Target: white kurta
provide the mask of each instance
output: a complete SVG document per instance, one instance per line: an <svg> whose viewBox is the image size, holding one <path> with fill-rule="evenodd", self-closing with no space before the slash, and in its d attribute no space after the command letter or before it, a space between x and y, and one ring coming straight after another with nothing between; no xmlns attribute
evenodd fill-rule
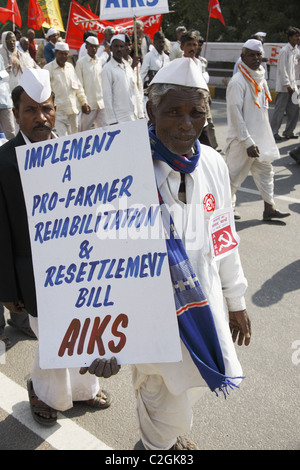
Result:
<svg viewBox="0 0 300 470"><path fill-rule="evenodd" d="M111 124L135 120L144 117L144 110L142 98L137 87L136 76L130 65L124 61L120 64L112 58L103 68L102 77L102 85L104 92L104 101L107 124Z"/></svg>
<svg viewBox="0 0 300 470"><path fill-rule="evenodd" d="M228 84L226 97L227 105L227 115L228 127L226 144L225 149L226 161L229 170L234 204L234 197L235 193L247 176L250 170L264 201L274 206L274 201L273 197L274 185L273 179L274 175L273 168L271 162L280 156L272 131L269 120L268 107L264 90L260 91L258 99L260 104L260 108L254 103L254 99L249 84L239 70L232 78ZM254 145L258 147L260 154L258 159L249 157L246 149Z"/></svg>
<svg viewBox="0 0 300 470"><path fill-rule="evenodd" d="M202 289L208 300L213 314L224 358L226 374L231 377L238 377L242 375L242 369L236 354L229 327L226 301L230 310L240 310L245 308L244 294L248 285L243 273L238 252L238 250L217 262L213 259L210 247L208 230L209 214L203 210L203 200L207 194L213 194L215 201L215 209L231 208L230 184L226 164L220 155L209 147L201 145L200 162L196 170L185 178L187 205L178 200L178 191L180 183L180 174L172 170L166 163L159 161L154 162L157 183L164 202L171 208L175 226L185 244L188 255L199 279ZM167 449L174 444L178 435L189 431L192 422L191 401L191 388L207 386L182 342L183 361L179 363L140 364L133 367L133 379L138 398L138 413L141 431L141 437L145 447L151 449ZM193 229L193 215L197 214L196 230Z"/></svg>
<svg viewBox="0 0 300 470"><path fill-rule="evenodd" d="M146 54L143 60L142 66L140 71L140 75L143 82L144 82L146 78L149 71L156 71L156 72L166 65L170 62L168 55L163 52L161 54L155 49L157 48L153 48L151 51Z"/></svg>

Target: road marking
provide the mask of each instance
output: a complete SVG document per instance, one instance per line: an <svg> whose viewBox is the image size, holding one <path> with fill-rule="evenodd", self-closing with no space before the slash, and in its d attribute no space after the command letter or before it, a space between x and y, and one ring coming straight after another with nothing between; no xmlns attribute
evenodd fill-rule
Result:
<svg viewBox="0 0 300 470"><path fill-rule="evenodd" d="M278 195L274 194L274 198L288 202L293 203L300 203L300 199L292 198L288 196L286 196ZM237 190L244 192L257 195L260 195L259 191L243 187L241 187Z"/></svg>
<svg viewBox="0 0 300 470"><path fill-rule="evenodd" d="M58 420L56 425L52 427L43 427L38 425L33 419L30 410L27 391L0 372L0 405L3 410L12 416L45 441L47 441L51 446L57 450L113 450L103 442L58 412Z"/></svg>

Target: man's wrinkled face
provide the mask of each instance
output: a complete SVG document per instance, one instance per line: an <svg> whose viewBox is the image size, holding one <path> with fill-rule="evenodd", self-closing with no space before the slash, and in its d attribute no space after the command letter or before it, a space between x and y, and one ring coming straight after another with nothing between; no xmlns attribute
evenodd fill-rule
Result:
<svg viewBox="0 0 300 470"><path fill-rule="evenodd" d="M24 92L22 92L18 109L13 109L16 121L19 125L20 129L28 138L32 142L37 142L47 140L51 137L51 133L55 123L55 108L52 97L42 103L38 103L31 98Z"/></svg>
<svg viewBox="0 0 300 470"><path fill-rule="evenodd" d="M201 133L206 120L206 110L204 97L198 91L170 90L162 99L158 107L153 107L151 102L147 102L147 110L151 121L155 127L156 136L170 151L178 155L185 155L189 153Z"/></svg>
<svg viewBox="0 0 300 470"><path fill-rule="evenodd" d="M8 34L7 34L6 38L6 42L7 48L10 52L13 52L15 48L16 44L16 38L14 34L12 33Z"/></svg>
<svg viewBox="0 0 300 470"><path fill-rule="evenodd" d="M253 70L257 70L261 64L262 62L262 53L263 52L246 49L246 52L241 56L243 61L249 68Z"/></svg>

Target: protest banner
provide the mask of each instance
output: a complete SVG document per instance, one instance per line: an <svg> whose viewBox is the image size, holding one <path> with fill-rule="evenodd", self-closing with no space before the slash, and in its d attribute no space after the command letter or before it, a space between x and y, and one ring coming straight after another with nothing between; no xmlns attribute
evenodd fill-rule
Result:
<svg viewBox="0 0 300 470"><path fill-rule="evenodd" d="M95 358L116 356L120 364L180 361L181 354L176 314L165 243L162 227L146 121L139 120L58 138L17 148L17 156L28 216L38 307L40 363L41 368L60 368L90 365Z"/></svg>
<svg viewBox="0 0 300 470"><path fill-rule="evenodd" d="M107 26L112 26L115 30L117 34L127 32L130 36L133 34L134 26L133 19L123 19L117 22L106 21L100 20L98 16L93 13L79 4L74 0L72 0L70 5L68 21L66 32L66 41L69 45L69 47L76 50L80 49L83 42L83 36L84 32L89 30L97 32L99 42L102 43L104 39L104 31ZM154 14L150 16L140 17L136 18L144 22L144 32L153 40L154 33L160 30L162 19L162 15Z"/></svg>
<svg viewBox="0 0 300 470"><path fill-rule="evenodd" d="M168 0L102 0L100 6L100 16L101 20L108 20L124 18L133 18L140 15L146 16L167 13L169 13Z"/></svg>
<svg viewBox="0 0 300 470"><path fill-rule="evenodd" d="M38 2L42 10L44 16L46 20L43 24L42 26L46 28L48 28L52 27L58 30L59 31L63 32L65 31L62 19L61 14L60 8L58 0L38 0Z"/></svg>

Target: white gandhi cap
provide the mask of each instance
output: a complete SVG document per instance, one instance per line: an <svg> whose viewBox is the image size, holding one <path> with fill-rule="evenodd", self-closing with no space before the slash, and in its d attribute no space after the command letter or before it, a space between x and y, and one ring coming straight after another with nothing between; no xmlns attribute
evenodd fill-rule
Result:
<svg viewBox="0 0 300 470"><path fill-rule="evenodd" d="M156 83L167 84L181 85L182 86L199 88L203 89L208 90L207 84L203 77L201 70L196 64L192 58L186 58L185 57L181 58L175 59L160 69L156 74L150 84L151 85Z"/></svg>
<svg viewBox="0 0 300 470"><path fill-rule="evenodd" d="M46 38L48 38L53 35L56 34L58 34L58 31L56 29L52 28L51 28L47 31L46 36Z"/></svg>
<svg viewBox="0 0 300 470"><path fill-rule="evenodd" d="M118 34L114 35L111 39L110 43L111 45L114 40L119 40L125 43L125 34Z"/></svg>
<svg viewBox="0 0 300 470"><path fill-rule="evenodd" d="M69 51L69 45L66 43L62 41L60 41L55 44L55 50L65 51Z"/></svg>
<svg viewBox="0 0 300 470"><path fill-rule="evenodd" d="M261 52L263 52L263 47L261 41L254 39L249 39L244 43L243 48L247 48L247 49L256 51Z"/></svg>
<svg viewBox="0 0 300 470"><path fill-rule="evenodd" d="M97 38L93 36L89 36L86 40L85 42L89 43L90 44L98 46L99 44L99 42Z"/></svg>
<svg viewBox="0 0 300 470"><path fill-rule="evenodd" d="M50 98L52 92L50 82L50 76L48 70L42 69L29 68L25 68L21 77L19 84L24 90L28 96L38 103L42 103Z"/></svg>

